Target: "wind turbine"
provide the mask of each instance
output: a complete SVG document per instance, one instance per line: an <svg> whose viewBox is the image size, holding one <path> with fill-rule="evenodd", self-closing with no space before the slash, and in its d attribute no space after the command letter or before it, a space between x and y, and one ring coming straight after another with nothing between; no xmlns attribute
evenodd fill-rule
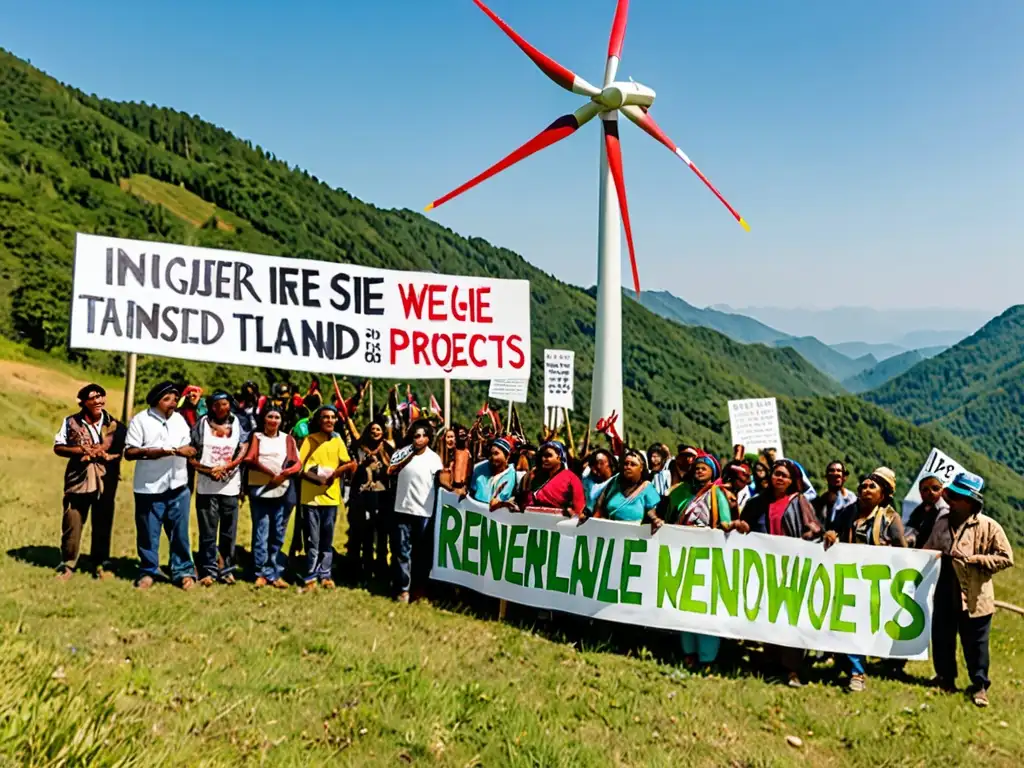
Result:
<svg viewBox="0 0 1024 768"><path fill-rule="evenodd" d="M574 112L558 118L536 136L479 175L428 205L426 211L432 210L527 157L568 137L593 118L601 116L603 138L600 149L600 184L596 336L590 421L592 425L614 413L618 413L622 424L621 250L619 226L620 214L629 252L634 288L639 297L640 283L627 202L618 129L619 111L682 160L720 200L743 228L749 231L749 225L680 148L662 130L648 112L655 99L655 91L639 83L616 81L628 16L629 0L618 0L611 31L602 89L598 88L533 47L480 0L472 0L556 85L591 100Z"/></svg>

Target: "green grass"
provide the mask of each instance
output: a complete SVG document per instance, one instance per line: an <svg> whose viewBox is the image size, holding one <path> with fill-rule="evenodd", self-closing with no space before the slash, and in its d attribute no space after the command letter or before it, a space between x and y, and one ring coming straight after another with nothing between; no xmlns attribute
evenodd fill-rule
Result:
<svg viewBox="0 0 1024 768"><path fill-rule="evenodd" d="M80 574L65 585L54 582L51 569L58 559L62 462L51 454L48 441L72 398L57 395L85 374L51 368L45 371L49 394L32 394L7 372L0 388L0 466L5 492L0 514L0 764L69 765L362 765L371 764L572 766L585 765L961 765L1018 765L1024 746L1024 659L1017 656L1024 635L1024 620L1010 613L997 614L992 639L993 707L980 712L959 696L943 696L921 685L870 677L867 693L851 697L834 684L830 665L817 665L809 687L795 691L759 677L756 651L736 651L719 674L692 677L680 669L673 635L565 620L553 632L535 629L531 612L512 610L510 622L495 622L493 600L401 607L382 595L354 588L310 595L255 590L247 584L183 593L162 583L141 595L131 589L135 558L130 488L124 479L116 517L114 549L118 578L100 583ZM1022 603L1024 577L1012 570L998 577L997 590L1001 598ZM911 663L910 673L923 680L931 675L930 663ZM238 543L247 546L249 529L244 516ZM786 744L789 734L804 740L799 750Z"/></svg>
<svg viewBox="0 0 1024 768"><path fill-rule="evenodd" d="M196 227L204 225L215 214L219 222L219 228L230 231L246 224L243 218L224 210L183 188L153 178L144 174L136 174L120 181L121 189L154 204L162 205L172 214Z"/></svg>

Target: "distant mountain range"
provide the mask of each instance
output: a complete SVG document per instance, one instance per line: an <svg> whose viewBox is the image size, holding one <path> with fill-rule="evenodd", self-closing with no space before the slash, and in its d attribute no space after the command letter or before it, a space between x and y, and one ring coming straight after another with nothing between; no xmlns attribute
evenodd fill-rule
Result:
<svg viewBox="0 0 1024 768"><path fill-rule="evenodd" d="M829 309L758 307L733 308L727 305L713 305L710 309L730 314L740 314L756 320L789 335L800 336L813 335L828 344L837 344L854 341L875 344L896 344L904 351L927 346L949 346L969 335L993 317L993 313L988 311L939 307L934 308L890 309L881 310L865 307L838 307Z"/></svg>
<svg viewBox="0 0 1024 768"><path fill-rule="evenodd" d="M939 355L916 365L906 372L865 395L866 399L901 417L920 425L941 425L993 458L1024 475L1024 304L1009 309L966 339Z"/></svg>
<svg viewBox="0 0 1024 768"><path fill-rule="evenodd" d="M909 370L915 365L944 351L945 347L928 347L917 350L910 350L885 359L879 362L874 366L841 381L844 387L849 391L855 393L861 393L878 387Z"/></svg>
<svg viewBox="0 0 1024 768"><path fill-rule="evenodd" d="M882 343L848 342L830 346L813 335L795 336L779 330L746 315L713 308L699 308L666 291L648 291L641 294L639 302L651 311L684 325L712 328L741 343L757 343L780 348L792 348L817 369L846 386L847 381L858 392L878 386L894 376L904 372L911 365L937 353L946 347L933 347L910 354L913 350L894 343ZM897 356L903 357L899 362L886 366L881 364Z"/></svg>

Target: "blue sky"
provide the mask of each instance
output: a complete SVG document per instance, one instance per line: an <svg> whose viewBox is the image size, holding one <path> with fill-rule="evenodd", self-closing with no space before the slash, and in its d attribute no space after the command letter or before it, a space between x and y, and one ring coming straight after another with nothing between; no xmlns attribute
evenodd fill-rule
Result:
<svg viewBox="0 0 1024 768"><path fill-rule="evenodd" d="M746 234L686 167L631 124L622 127L626 177L643 287L672 290L694 304L911 307L946 305L999 311L1024 299L1024 263L1019 226L1024 199L1024 4L1016 0L879 0L754 2L633 0L620 72L656 89L656 119L752 224ZM582 102L550 82L469 0L308 2L286 11L281 3L16 2L1 0L0 44L64 81L108 98L146 101L198 114L376 205L417 209L466 180ZM432 217L457 231L512 248L561 279L589 286L595 278L599 130L596 123L439 209ZM600 81L615 0L490 0L491 7L536 47L593 82Z"/></svg>

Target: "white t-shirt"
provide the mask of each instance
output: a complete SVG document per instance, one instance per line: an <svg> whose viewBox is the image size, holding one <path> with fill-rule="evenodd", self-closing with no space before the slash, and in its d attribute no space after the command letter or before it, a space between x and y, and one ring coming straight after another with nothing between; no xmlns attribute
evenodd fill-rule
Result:
<svg viewBox="0 0 1024 768"><path fill-rule="evenodd" d="M207 467L213 467L230 463L239 445L241 434L240 424L237 418L231 420L231 435L224 437L215 435L207 417L202 421L203 435L203 449L202 456L198 457L199 463ZM196 484L196 494L238 496L241 490L241 473L237 467L228 476L219 481L201 473L197 473Z"/></svg>
<svg viewBox="0 0 1024 768"><path fill-rule="evenodd" d="M398 472L396 489L395 512L421 517L430 517L434 514L435 498L435 476L444 468L439 455L428 447L422 454L416 455Z"/></svg>
<svg viewBox="0 0 1024 768"><path fill-rule="evenodd" d="M167 420L154 409L148 409L133 417L128 427L126 439L126 448L149 448L176 449L191 445L191 437L188 425L182 415L175 410ZM186 458L179 456L168 456L155 459L136 461L133 485L134 492L140 494L158 494L186 486L188 481Z"/></svg>

